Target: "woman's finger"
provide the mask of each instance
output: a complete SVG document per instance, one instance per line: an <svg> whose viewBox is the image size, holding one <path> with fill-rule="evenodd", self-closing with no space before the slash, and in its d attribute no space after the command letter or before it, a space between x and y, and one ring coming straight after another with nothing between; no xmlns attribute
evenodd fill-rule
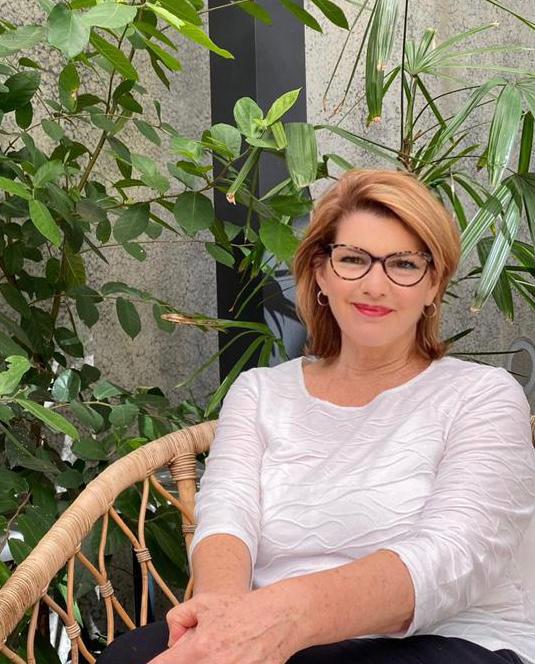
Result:
<svg viewBox="0 0 535 664"><path fill-rule="evenodd" d="M167 614L166 618L169 630L169 635L168 646L170 647L176 643L189 629L197 625L197 613L194 601L190 600L171 609Z"/></svg>

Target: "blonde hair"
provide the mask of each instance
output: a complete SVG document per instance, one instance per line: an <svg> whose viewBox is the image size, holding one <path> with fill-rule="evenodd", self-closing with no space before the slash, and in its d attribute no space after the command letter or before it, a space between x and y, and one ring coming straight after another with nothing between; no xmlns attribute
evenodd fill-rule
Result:
<svg viewBox="0 0 535 664"><path fill-rule="evenodd" d="M334 242L338 222L345 216L359 210L364 210L398 219L421 240L432 256L432 276L439 285L435 300L436 316L428 317L422 316L417 325L416 346L421 355L429 359L441 358L446 352L446 345L439 337L441 302L449 281L457 268L460 255L460 242L458 229L450 213L425 185L409 173L396 171L355 169L347 172L316 203L310 224L294 258L293 267L296 283L297 312L308 333L306 352L321 358L335 357L340 352L341 338L339 326L329 307L321 307L317 300L319 289L315 277L315 271L326 258L326 245Z"/></svg>

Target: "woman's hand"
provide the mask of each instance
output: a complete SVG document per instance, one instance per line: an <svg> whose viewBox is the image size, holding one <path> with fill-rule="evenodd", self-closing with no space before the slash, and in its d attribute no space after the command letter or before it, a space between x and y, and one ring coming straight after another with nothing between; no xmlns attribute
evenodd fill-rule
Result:
<svg viewBox="0 0 535 664"><path fill-rule="evenodd" d="M200 593L190 600L172 609L167 616L170 634L169 641L170 649L153 659L149 664L246 664L283 664L299 648L293 647L296 626L291 614L276 602L269 602L270 595L254 591L244 594Z"/></svg>

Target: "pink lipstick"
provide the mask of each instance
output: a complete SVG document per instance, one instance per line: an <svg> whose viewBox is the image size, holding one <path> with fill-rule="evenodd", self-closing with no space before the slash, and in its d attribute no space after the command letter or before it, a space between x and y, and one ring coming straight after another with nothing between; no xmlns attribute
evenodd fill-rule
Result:
<svg viewBox="0 0 535 664"><path fill-rule="evenodd" d="M356 303L358 304L354 304L355 308L362 314L371 317L382 317L387 315L393 311L388 308L378 306L374 306L362 304Z"/></svg>

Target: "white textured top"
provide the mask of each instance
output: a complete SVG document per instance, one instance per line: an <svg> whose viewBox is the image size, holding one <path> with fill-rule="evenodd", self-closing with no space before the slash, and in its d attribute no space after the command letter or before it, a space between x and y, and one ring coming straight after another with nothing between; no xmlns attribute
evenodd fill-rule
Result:
<svg viewBox="0 0 535 664"><path fill-rule="evenodd" d="M447 357L436 361L412 380L382 393L364 407L345 407L311 396L305 387L301 357L272 368L253 369L242 374L226 396L201 485L195 512L198 523L191 550L204 538L215 533L231 534L243 540L250 552L253 568L252 587L261 587L283 579L336 567L384 548L396 552L409 570L415 588L416 608L410 628L396 638L420 633L462 637L490 649L511 648L530 664L535 664L535 605L524 588L518 564L518 549L535 509L535 454L531 442L528 405L520 385L504 370Z"/></svg>

